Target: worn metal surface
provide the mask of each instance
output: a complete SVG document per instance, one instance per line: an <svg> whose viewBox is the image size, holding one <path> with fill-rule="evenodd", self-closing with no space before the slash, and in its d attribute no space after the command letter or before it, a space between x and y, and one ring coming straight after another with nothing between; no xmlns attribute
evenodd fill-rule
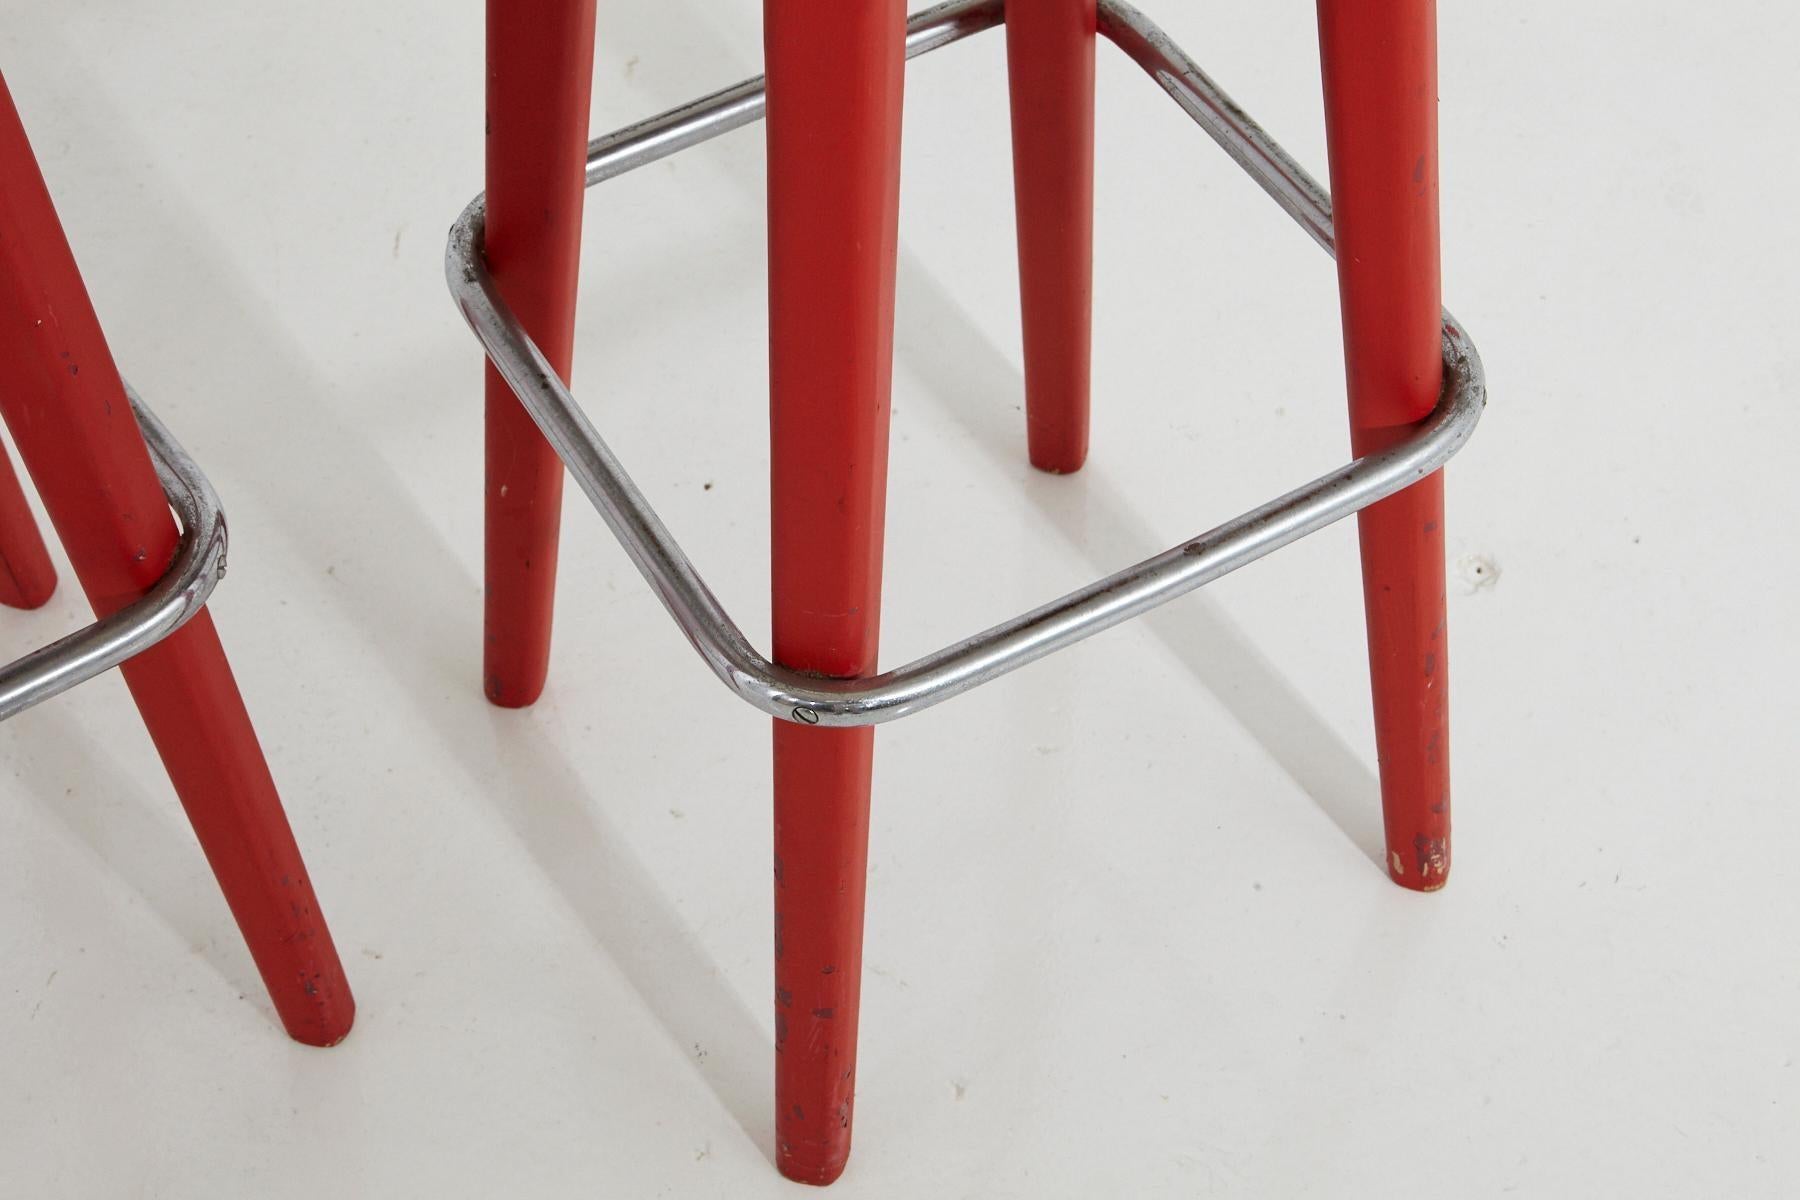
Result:
<svg viewBox="0 0 1800 1200"><path fill-rule="evenodd" d="M137 601L111 615L0 668L0 721L122 664L172 634L202 609L226 569L227 539L225 517L215 491L197 465L135 392L126 389L164 491L181 522L182 535L175 555L163 577Z"/></svg>
<svg viewBox="0 0 1800 1200"><path fill-rule="evenodd" d="M751 705L778 718L810 725L847 727L883 723L920 711L1151 610L1401 490L1437 470L1468 441L1487 399L1480 359L1462 328L1446 312L1443 327L1445 382L1439 405L1403 443L1360 459L1138 564L901 667L860 679L817 678L779 667L755 649L713 594L598 432L498 295L480 254L485 200L478 196L450 228L445 269L456 302L488 354L709 668ZM1328 252L1334 248L1327 193L1148 19L1120 0L1100 0L1100 32L1121 47ZM763 81L758 77L592 141L586 173L591 186L753 122L763 116ZM908 25L907 56L924 53L1001 23L1002 0L955 0L915 16Z"/></svg>

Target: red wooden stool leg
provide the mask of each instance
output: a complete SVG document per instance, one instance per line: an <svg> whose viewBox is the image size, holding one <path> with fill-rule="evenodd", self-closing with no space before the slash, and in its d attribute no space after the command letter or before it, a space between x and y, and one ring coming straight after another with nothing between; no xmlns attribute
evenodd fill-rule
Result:
<svg viewBox="0 0 1800 1200"><path fill-rule="evenodd" d="M46 603L54 592L56 580L54 568L19 481L4 449L0 449L0 604L21 609L34 609Z"/></svg>
<svg viewBox="0 0 1800 1200"><path fill-rule="evenodd" d="M1082 467L1088 449L1092 306L1096 0L1009 0L1005 10L1011 104L1029 454L1032 465L1050 473L1070 473Z"/></svg>
<svg viewBox="0 0 1800 1200"><path fill-rule="evenodd" d="M179 536L104 338L9 95L0 82L0 408L96 615L110 614L136 598L166 571ZM174 635L120 668L287 1030L297 1041L333 1045L351 1029L354 1004L275 788L210 619L204 610Z"/></svg>
<svg viewBox="0 0 1800 1200"><path fill-rule="evenodd" d="M487 14L486 260L503 296L565 382L570 378L594 41L595 0L489 0ZM548 668L563 479L563 464L490 362L486 369L486 520L484 689L489 701L508 708L530 705L541 695Z"/></svg>
<svg viewBox="0 0 1800 1200"><path fill-rule="evenodd" d="M871 673L876 662L891 377L905 0L835 3L765 0L768 140L774 658L784 665L836 677ZM858 1013L873 730L813 730L778 720L774 732L777 1163L783 1174L802 1183L828 1184L841 1173L849 1153Z"/></svg>
<svg viewBox="0 0 1800 1200"><path fill-rule="evenodd" d="M1434 407L1442 385L1434 0L1393 0L1379 5L1353 0L1319 0L1318 6L1335 230L1354 451L1360 456L1383 448ZM1444 886L1450 865L1448 691L1442 472L1360 513L1359 525L1376 729L1390 875L1404 887L1428 891Z"/></svg>

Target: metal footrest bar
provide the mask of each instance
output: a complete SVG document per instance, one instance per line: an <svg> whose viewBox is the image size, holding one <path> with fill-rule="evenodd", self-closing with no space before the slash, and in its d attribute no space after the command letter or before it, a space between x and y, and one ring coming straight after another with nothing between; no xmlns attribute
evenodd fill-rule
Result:
<svg viewBox="0 0 1800 1200"><path fill-rule="evenodd" d="M130 386L126 390L165 493L181 524L182 536L175 555L163 577L139 599L115 613L0 668L0 721L108 671L170 636L202 609L226 570L227 537L224 511L207 477Z"/></svg>
<svg viewBox="0 0 1800 1200"><path fill-rule="evenodd" d="M1486 403L1486 384L1476 350L1453 317L1443 314L1444 386L1438 406L1402 444L1363 458L1145 561L907 665L860 679L821 678L782 668L758 652L725 610L499 294L482 258L485 199L478 196L453 224L445 254L451 294L489 356L706 664L733 690L759 710L788 721L830 727L873 725L918 712L1168 602L1407 487L1437 470L1467 442ZM1099 0L1099 31L1132 58L1328 252L1334 250L1328 194L1149 20L1122 0ZM751 123L764 114L763 79L756 78L596 139L589 146L586 182L591 186ZM906 40L909 58L996 26L1003 21L1003 0L955 0L911 17Z"/></svg>

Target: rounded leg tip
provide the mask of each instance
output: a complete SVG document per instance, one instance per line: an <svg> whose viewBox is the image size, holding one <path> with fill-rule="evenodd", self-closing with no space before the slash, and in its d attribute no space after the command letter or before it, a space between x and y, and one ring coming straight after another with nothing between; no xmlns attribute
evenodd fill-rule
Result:
<svg viewBox="0 0 1800 1200"><path fill-rule="evenodd" d="M1066 475L1078 472L1085 463L1086 452L1083 448L1076 450L1039 451L1035 449L1030 452L1030 464L1038 470L1051 475Z"/></svg>
<svg viewBox="0 0 1800 1200"><path fill-rule="evenodd" d="M297 1043L321 1049L335 1047L348 1037L355 1023L355 1003L347 996L342 1004L334 1006L327 1011L310 1013L304 1021L284 1023L288 1036Z"/></svg>
<svg viewBox="0 0 1800 1200"><path fill-rule="evenodd" d="M842 1153L820 1161L804 1161L790 1153L785 1152L778 1156L778 1169L783 1176L791 1181L805 1185L822 1187L830 1185L840 1178L848 1164L848 1149Z"/></svg>
<svg viewBox="0 0 1800 1200"><path fill-rule="evenodd" d="M288 1024L288 1036L302 1045L312 1045L325 1052L348 1036L356 1021L355 1008L341 1016L335 1016L326 1022L316 1022L300 1029Z"/></svg>
<svg viewBox="0 0 1800 1200"><path fill-rule="evenodd" d="M29 611L43 607L55 595L56 581L53 577L44 583L17 583L10 580L6 586L0 586L0 605L16 609Z"/></svg>
<svg viewBox="0 0 1800 1200"><path fill-rule="evenodd" d="M489 674L484 679L484 694L489 703L499 708L518 709L530 707L540 698L545 686L545 679L539 678L524 686L506 684L499 675Z"/></svg>
<svg viewBox="0 0 1800 1200"><path fill-rule="evenodd" d="M1447 885L1450 867L1448 845L1445 839L1418 839L1426 844L1416 855L1404 856L1401 851L1389 849L1387 864L1388 877L1397 885L1408 890L1420 892L1433 892L1441 890Z"/></svg>

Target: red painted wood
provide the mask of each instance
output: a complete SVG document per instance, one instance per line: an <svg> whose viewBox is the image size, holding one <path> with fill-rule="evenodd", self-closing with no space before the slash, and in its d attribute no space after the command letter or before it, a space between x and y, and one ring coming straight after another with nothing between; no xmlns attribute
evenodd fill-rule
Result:
<svg viewBox="0 0 1800 1200"><path fill-rule="evenodd" d="M594 42L595 0L489 0L487 11L486 261L502 294L564 381L570 380ZM489 701L508 708L530 705L542 693L548 670L564 469L560 460L490 362L486 369L486 520L484 689Z"/></svg>
<svg viewBox="0 0 1800 1200"><path fill-rule="evenodd" d="M1363 455L1389 444L1435 406L1441 387L1435 0L1318 0L1334 218L1354 453ZM1443 482L1441 472L1359 515L1373 697L1390 875L1404 887L1430 891L1445 885L1450 863L1449 816L1448 668L1444 574Z"/></svg>
<svg viewBox="0 0 1800 1200"><path fill-rule="evenodd" d="M13 608L32 609L42 606L55 592L56 576L52 562L8 455L0 448L0 603Z"/></svg>
<svg viewBox="0 0 1800 1200"><path fill-rule="evenodd" d="M876 664L891 376L905 1L766 0L764 10L768 105L768 144L774 658L788 666L835 676L866 675ZM820 1185L836 1179L847 1161L851 1137L873 729L817 730L776 721L774 731L777 1165L788 1178Z"/></svg>
<svg viewBox="0 0 1800 1200"><path fill-rule="evenodd" d="M135 599L165 572L179 536L91 304L4 82L0 80L0 408L95 614L109 614ZM355 1008L341 965L208 612L202 612L170 638L120 668L289 1035L307 1044L332 1045L349 1033Z"/></svg>
<svg viewBox="0 0 1800 1200"><path fill-rule="evenodd" d="M1096 0L1008 0L1006 16L1029 449L1032 464L1051 473L1070 473L1081 468L1088 450L1091 370Z"/></svg>

